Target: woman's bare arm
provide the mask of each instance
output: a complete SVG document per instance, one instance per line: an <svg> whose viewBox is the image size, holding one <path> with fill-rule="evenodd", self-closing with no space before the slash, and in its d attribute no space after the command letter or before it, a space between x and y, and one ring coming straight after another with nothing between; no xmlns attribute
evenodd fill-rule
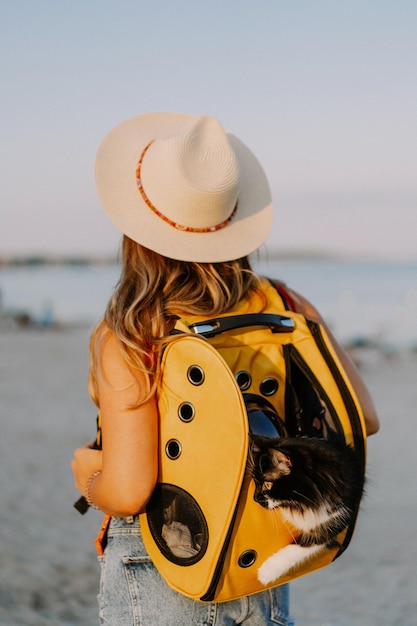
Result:
<svg viewBox="0 0 417 626"><path fill-rule="evenodd" d="M73 468L78 488L85 495L88 480L96 470L102 470L89 485L89 495L93 503L105 513L120 517L138 513L143 510L152 493L157 480L158 466L158 422L156 402L154 396L143 404L139 404L146 396L146 386L145 377L137 372L133 373L122 356L118 339L108 331L98 347L97 360L99 364L97 378L102 430L102 451L98 452L88 447L79 448L74 455Z"/></svg>

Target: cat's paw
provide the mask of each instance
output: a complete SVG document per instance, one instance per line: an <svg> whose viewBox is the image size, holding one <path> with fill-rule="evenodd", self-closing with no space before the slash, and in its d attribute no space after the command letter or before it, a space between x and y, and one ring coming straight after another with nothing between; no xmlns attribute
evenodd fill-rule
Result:
<svg viewBox="0 0 417 626"><path fill-rule="evenodd" d="M265 586L270 583L278 579L285 571L281 571L281 568L277 567L277 562L276 555L269 558L262 564L258 570L257 575L259 581Z"/></svg>
<svg viewBox="0 0 417 626"><path fill-rule="evenodd" d="M303 547L296 544L289 544L268 558L260 567L257 575L259 581L266 585L277 580L290 572L294 568L305 562L305 561L323 550L325 546L319 545L315 545L308 548Z"/></svg>

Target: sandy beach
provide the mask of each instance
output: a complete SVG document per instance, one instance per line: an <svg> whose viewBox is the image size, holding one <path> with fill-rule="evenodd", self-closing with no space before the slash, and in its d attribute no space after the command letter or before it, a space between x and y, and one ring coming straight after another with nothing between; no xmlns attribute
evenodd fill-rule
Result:
<svg viewBox="0 0 417 626"><path fill-rule="evenodd" d="M0 581L0 626L25 626L62 625L93 626L99 623L96 599L99 575L93 540L102 517L98 511L91 511L82 518L71 505L77 497L70 468L73 449L94 437L95 409L87 394L88 345L89 329L66 330L25 330L0 333L1 438ZM388 355L378 348L363 348L354 353L373 396L381 418L381 432L369 440L367 492L352 543L346 554L326 569L294 582L292 586L292 610L297 626L417 626L416 571L417 552L416 444L415 408L417 404L417 353L410 350Z"/></svg>

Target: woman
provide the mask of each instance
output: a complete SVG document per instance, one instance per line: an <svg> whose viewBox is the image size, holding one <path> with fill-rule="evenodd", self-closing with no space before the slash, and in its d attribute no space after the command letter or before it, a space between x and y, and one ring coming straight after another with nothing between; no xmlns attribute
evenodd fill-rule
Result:
<svg viewBox="0 0 417 626"><path fill-rule="evenodd" d="M138 116L116 127L104 140L97 156L96 181L102 205L116 226L124 233L122 275L104 316L91 339L90 391L100 410L103 447L100 452L89 444L76 450L72 464L76 486L89 502L110 516L109 542L102 560L102 572L99 598L101 623L114 626L138 624L169 626L241 624L260 626L264 624L290 624L287 585L221 604L197 602L170 590L150 561L142 544L137 514L144 510L156 484L158 472L158 419L155 397L161 351L178 316L214 316L234 311L244 298L249 302L260 289L260 281L252 271L247 256L265 241L271 227L272 211L269 187L264 172L253 154L234 136L225 132L215 118L165 113ZM378 420L371 399L349 356L332 340L363 407L368 434L378 431ZM323 323L317 311L300 295L288 290L298 312Z"/></svg>

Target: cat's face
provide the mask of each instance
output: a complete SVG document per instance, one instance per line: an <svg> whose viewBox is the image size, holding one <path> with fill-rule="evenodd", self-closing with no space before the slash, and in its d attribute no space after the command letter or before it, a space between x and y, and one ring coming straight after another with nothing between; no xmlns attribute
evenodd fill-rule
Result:
<svg viewBox="0 0 417 626"><path fill-rule="evenodd" d="M283 497L285 490L280 489L280 482L283 477L287 477L291 474L292 468L292 462L288 454L278 448L265 445L260 445L253 442L251 448L251 470L255 483L255 501L267 508L272 509L277 507L283 504Z"/></svg>
<svg viewBox="0 0 417 626"><path fill-rule="evenodd" d="M272 509L278 507L301 511L308 509L317 509L323 506L331 509L342 503L349 507L353 505L362 492L363 486L361 467L353 450L346 444L338 444L312 438L269 438L252 436L249 457L248 468L255 482L255 501L267 508Z"/></svg>

